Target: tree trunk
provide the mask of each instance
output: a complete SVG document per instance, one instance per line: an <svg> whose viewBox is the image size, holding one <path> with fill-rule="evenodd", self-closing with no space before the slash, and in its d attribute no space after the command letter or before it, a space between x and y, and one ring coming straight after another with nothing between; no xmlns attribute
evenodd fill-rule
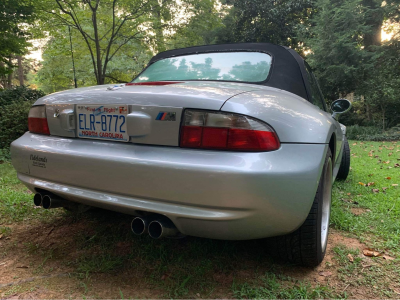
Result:
<svg viewBox="0 0 400 300"><path fill-rule="evenodd" d="M5 89L6 87L6 78L3 74L0 78L0 83L2 88ZM1 69L5 69L5 67L4 62L0 61L0 67Z"/></svg>
<svg viewBox="0 0 400 300"><path fill-rule="evenodd" d="M18 63L18 77L20 85L21 86L25 85L24 84L24 73L22 63L22 58L19 54L17 57Z"/></svg>
<svg viewBox="0 0 400 300"><path fill-rule="evenodd" d="M98 31L96 10L92 10L92 19L94 32L95 38L94 37L95 42L96 54L97 72L96 77L98 86L104 84L104 78L102 70L102 64L100 46Z"/></svg>
<svg viewBox="0 0 400 300"><path fill-rule="evenodd" d="M160 5L157 0L152 8L153 24L153 28L155 32L156 42L156 48L157 52L162 52L166 50L162 25L161 19L162 19L161 13L161 9L162 9L161 5Z"/></svg>
<svg viewBox="0 0 400 300"><path fill-rule="evenodd" d="M9 88L9 90L12 86L12 82L13 72L11 67L11 72L8 74L7 83L7 88ZM11 66L12 64L12 56L10 56L9 59L9 65Z"/></svg>

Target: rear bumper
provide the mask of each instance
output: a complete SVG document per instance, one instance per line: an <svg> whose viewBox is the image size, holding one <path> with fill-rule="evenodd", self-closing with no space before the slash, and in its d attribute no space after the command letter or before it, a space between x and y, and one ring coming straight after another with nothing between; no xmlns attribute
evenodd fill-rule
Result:
<svg viewBox="0 0 400 300"><path fill-rule="evenodd" d="M202 151L169 147L160 147L69 138L52 137L28 133L12 143L11 148L12 162L18 173L19 179L33 191L37 188L45 189L69 200L134 215L139 211L159 213L168 216L183 234L218 239L253 239L285 234L297 229L304 221L312 205L328 145L324 144L283 144L278 151L259 153L248 153L213 151Z"/></svg>

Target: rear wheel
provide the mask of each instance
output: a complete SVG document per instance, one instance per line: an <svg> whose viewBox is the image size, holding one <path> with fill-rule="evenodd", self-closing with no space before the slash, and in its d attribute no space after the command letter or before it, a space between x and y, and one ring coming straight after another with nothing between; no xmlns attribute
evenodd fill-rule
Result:
<svg viewBox="0 0 400 300"><path fill-rule="evenodd" d="M349 144L346 137L344 137L344 141L343 142L344 144L343 149L343 153L341 162L337 176L337 179L342 180L346 180L347 177L349 173L350 167L350 149Z"/></svg>
<svg viewBox="0 0 400 300"><path fill-rule="evenodd" d="M313 267L319 265L322 261L325 255L327 244L331 206L332 184L332 155L329 149L328 149L323 170L317 191L310 211L305 221L299 229L290 234L273 238L271 241L274 247L274 253L278 258L287 262Z"/></svg>

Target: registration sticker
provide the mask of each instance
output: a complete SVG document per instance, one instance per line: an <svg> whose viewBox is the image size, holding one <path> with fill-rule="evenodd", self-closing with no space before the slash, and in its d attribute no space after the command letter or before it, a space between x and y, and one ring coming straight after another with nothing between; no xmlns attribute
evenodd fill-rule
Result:
<svg viewBox="0 0 400 300"><path fill-rule="evenodd" d="M81 138L85 138L109 140L127 142L129 141L129 136L127 132L126 116L128 113L128 109L127 105L79 105L77 108L77 120L78 136Z"/></svg>

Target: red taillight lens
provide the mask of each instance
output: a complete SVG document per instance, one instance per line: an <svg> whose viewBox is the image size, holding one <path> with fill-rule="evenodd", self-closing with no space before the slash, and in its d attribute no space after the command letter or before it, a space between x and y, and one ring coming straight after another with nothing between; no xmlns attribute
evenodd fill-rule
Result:
<svg viewBox="0 0 400 300"><path fill-rule="evenodd" d="M30 132L32 133L36 133L50 135L50 133L47 121L46 114L45 106L43 105L39 105L41 106L35 106L30 109L28 119L28 127Z"/></svg>
<svg viewBox="0 0 400 300"><path fill-rule="evenodd" d="M228 113L190 110L186 110L184 116L181 132L180 147L189 148L196 148L241 151L271 151L279 149L280 145L279 139L273 129L265 123L246 116Z"/></svg>

